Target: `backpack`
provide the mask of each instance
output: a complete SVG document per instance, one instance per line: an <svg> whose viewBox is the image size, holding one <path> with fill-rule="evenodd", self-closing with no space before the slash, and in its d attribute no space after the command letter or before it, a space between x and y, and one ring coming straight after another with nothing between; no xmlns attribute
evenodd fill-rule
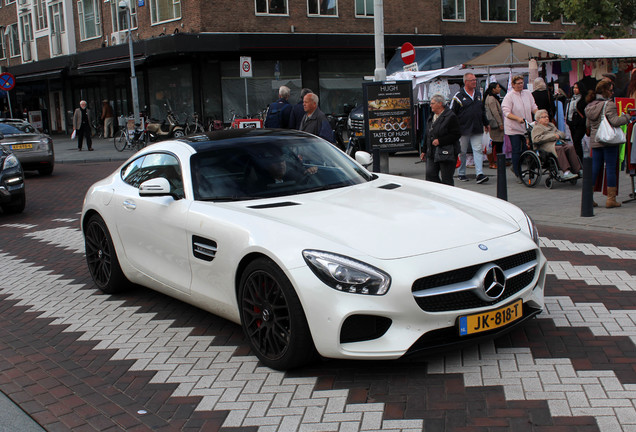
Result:
<svg viewBox="0 0 636 432"><path fill-rule="evenodd" d="M267 116L264 123L264 128L283 128L282 117L283 111L287 104L278 101L271 104L268 111Z"/></svg>

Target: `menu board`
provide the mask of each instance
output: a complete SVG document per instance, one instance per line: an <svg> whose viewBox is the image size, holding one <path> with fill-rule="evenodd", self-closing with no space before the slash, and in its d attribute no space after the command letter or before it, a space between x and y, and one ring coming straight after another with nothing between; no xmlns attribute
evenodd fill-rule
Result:
<svg viewBox="0 0 636 432"><path fill-rule="evenodd" d="M365 134L370 144L367 148L385 151L412 150L414 146L413 112L412 81L394 81L392 82L376 82L363 84L363 89L365 105Z"/></svg>

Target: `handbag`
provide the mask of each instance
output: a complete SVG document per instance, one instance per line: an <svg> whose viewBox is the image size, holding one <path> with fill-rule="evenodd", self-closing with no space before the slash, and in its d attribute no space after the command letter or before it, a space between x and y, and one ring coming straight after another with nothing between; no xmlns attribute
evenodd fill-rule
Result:
<svg viewBox="0 0 636 432"><path fill-rule="evenodd" d="M452 146L442 146L444 147L438 145L435 149L434 158L434 162L455 162L456 158L454 150Z"/></svg>
<svg viewBox="0 0 636 432"><path fill-rule="evenodd" d="M615 127L610 124L605 114L605 109L608 102L606 101L603 107L603 118L600 124L596 133L596 139L597 141L605 144L616 145L621 143L625 143L626 139L625 133L623 131L620 127Z"/></svg>

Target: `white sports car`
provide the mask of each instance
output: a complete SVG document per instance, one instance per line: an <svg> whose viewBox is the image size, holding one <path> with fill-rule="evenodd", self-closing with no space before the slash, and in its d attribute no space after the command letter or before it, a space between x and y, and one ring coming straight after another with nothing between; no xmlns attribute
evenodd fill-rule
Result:
<svg viewBox="0 0 636 432"><path fill-rule="evenodd" d="M81 221L89 270L97 286L106 293L120 292L132 283L143 285L241 324L255 354L265 365L279 370L297 367L318 358L393 359L421 349L434 348L496 335L543 311L546 261L539 247L537 230L528 216L518 208L502 200L448 186L408 178L372 173L327 142L302 132L261 129L214 132L155 144L139 151L110 176L93 185L86 194Z"/></svg>

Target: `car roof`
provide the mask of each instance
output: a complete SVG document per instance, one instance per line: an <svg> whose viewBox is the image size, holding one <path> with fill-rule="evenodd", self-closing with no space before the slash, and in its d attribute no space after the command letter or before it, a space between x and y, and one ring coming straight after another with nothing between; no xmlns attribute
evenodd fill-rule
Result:
<svg viewBox="0 0 636 432"><path fill-rule="evenodd" d="M309 139L318 139L313 135L302 131L283 129L267 129L245 128L243 129L230 129L217 131L207 132L180 138L179 141L184 142L191 146L197 153L210 151L216 148L223 147L242 146L247 142L251 143L298 139L298 138Z"/></svg>

